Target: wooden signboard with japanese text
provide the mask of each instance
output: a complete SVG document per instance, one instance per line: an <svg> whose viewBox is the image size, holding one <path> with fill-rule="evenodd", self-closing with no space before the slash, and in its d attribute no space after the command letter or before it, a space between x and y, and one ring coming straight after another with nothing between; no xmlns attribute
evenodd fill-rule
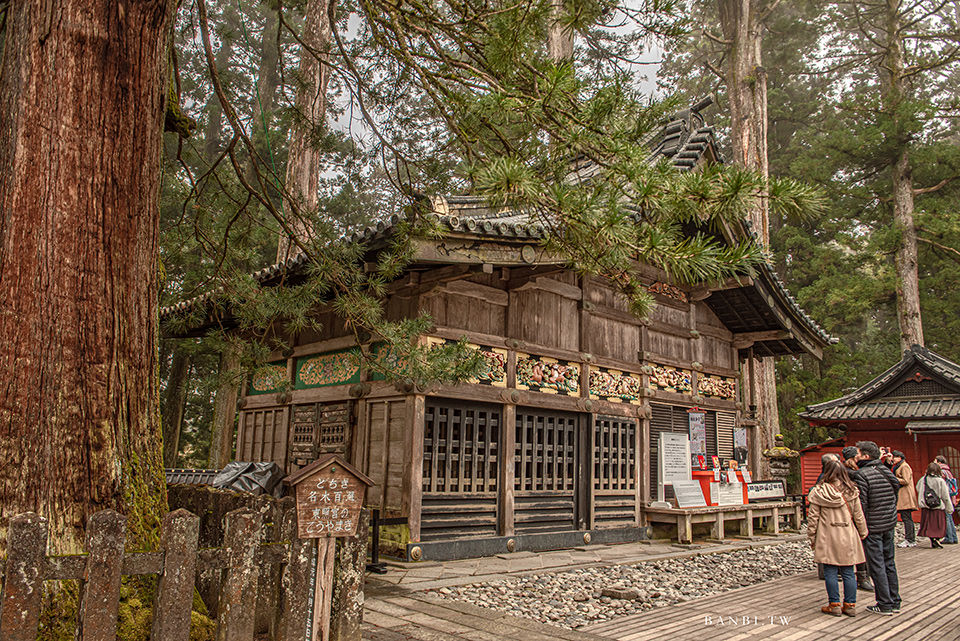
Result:
<svg viewBox="0 0 960 641"><path fill-rule="evenodd" d="M331 465L310 476L296 485L296 503L298 523L298 534L300 538L348 537L356 535L361 510L366 490L366 484L341 466Z"/></svg>
<svg viewBox="0 0 960 641"><path fill-rule="evenodd" d="M306 629L306 641L329 641L336 539L356 536L361 512L367 489L373 484L371 480L351 466L337 454L327 454L286 478L285 482L294 487L296 500L298 537L317 539L313 587L311 597L312 606Z"/></svg>

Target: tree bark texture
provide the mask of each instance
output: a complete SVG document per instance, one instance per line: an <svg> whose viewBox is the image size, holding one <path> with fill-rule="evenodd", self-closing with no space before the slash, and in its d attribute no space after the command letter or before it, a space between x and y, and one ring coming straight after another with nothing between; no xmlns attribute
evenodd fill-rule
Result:
<svg viewBox="0 0 960 641"><path fill-rule="evenodd" d="M908 350L913 344L924 345L919 288L917 234L914 217L914 197L911 167L908 148L910 137L904 130L901 112L907 90L904 74L905 68L903 35L904 23L901 4L893 0L888 0L886 6L886 40L883 61L879 68L882 84L884 109L893 122L893 133L897 150L890 166L894 224L900 235L895 257L898 320L900 329L901 349Z"/></svg>
<svg viewBox="0 0 960 641"><path fill-rule="evenodd" d="M204 109L207 119L204 129L204 148L203 157L208 164L212 164L217 158L221 152L222 142L222 106L215 92L211 92ZM234 41L232 37L222 37L220 46L215 59L215 63L218 70L228 69L232 54ZM225 21L229 19L232 12L226 12Z"/></svg>
<svg viewBox="0 0 960 641"><path fill-rule="evenodd" d="M914 199L911 169L908 150L902 149L892 169L893 204L895 225L900 233L900 240L895 256L895 265L897 281L897 306L901 343L901 349L906 350L915 344L923 346L924 342L919 292L917 231L914 220Z"/></svg>
<svg viewBox="0 0 960 641"><path fill-rule="evenodd" d="M167 46L173 3L168 0L117 3L106 0L19 0L8 5L5 49L0 68L0 456L6 463L0 467L0 542L5 542L10 516L32 510L49 520L52 552L80 552L87 520L93 512L110 507L128 515L131 545L150 544L166 501L159 432L157 375L158 201L162 133L167 93Z"/></svg>
<svg viewBox="0 0 960 641"><path fill-rule="evenodd" d="M257 83L257 99L253 113L254 142L258 152L265 161L270 162L265 129L269 130L276 99L277 91L280 85L279 66L280 36L280 24L277 9L264 1L261 6L264 17L264 26L261 46L260 65Z"/></svg>
<svg viewBox="0 0 960 641"><path fill-rule="evenodd" d="M328 62L332 38L333 0L307 0L297 81L299 85L296 91L294 121L290 136L285 184L290 200L285 203L285 211L291 233L298 238L305 238L309 232L307 218L315 214L318 204L320 153L316 146L318 135L323 131L327 100L326 95L330 72ZM278 263L299 252L285 233L279 238L277 258Z"/></svg>
<svg viewBox="0 0 960 641"><path fill-rule="evenodd" d="M182 429L191 361L190 355L179 345L174 352L165 390L162 417L163 451L163 463L166 468L176 467L180 436Z"/></svg>
<svg viewBox="0 0 960 641"><path fill-rule="evenodd" d="M723 38L729 43L725 71L731 122L731 141L735 163L759 173L765 178L769 176L767 135L768 131L767 104L767 75L762 66L762 39L764 27L761 17L762 8L757 0L717 0ZM776 388L775 359L768 357L757 360L751 383L754 387L758 418L762 427L759 434L762 449L772 447L774 435L779 431L779 415ZM760 245L769 246L769 211L764 199L749 212L749 218Z"/></svg>
<svg viewBox="0 0 960 641"><path fill-rule="evenodd" d="M236 370L240 364L238 355L233 348L227 347L221 356L219 369L221 378L225 380L216 391L213 416L211 423L211 438L208 459L210 468L222 469L231 459L233 451L234 433L238 396L238 384L229 378L231 372Z"/></svg>
<svg viewBox="0 0 960 641"><path fill-rule="evenodd" d="M573 58L574 38L572 30L564 27L561 20L561 16L563 9L563 0L552 0L551 21L548 32L548 54L551 60L557 62L565 60L569 60Z"/></svg>

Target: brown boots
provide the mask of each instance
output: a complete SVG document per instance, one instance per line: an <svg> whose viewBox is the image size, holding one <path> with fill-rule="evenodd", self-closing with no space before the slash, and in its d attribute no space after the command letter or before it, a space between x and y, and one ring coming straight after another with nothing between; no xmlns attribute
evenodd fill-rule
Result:
<svg viewBox="0 0 960 641"><path fill-rule="evenodd" d="M843 615L850 616L856 616L856 605L848 603L836 603L830 602L828 605L821 607L821 612L839 617Z"/></svg>
<svg viewBox="0 0 960 641"><path fill-rule="evenodd" d="M822 607L821 610L823 613L828 614L839 617L842 616L841 603L834 603L832 602L827 605Z"/></svg>

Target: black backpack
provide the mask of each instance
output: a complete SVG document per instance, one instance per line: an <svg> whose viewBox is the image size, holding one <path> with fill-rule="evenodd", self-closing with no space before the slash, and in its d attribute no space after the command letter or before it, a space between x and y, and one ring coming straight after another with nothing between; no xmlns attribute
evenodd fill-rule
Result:
<svg viewBox="0 0 960 641"><path fill-rule="evenodd" d="M929 486L928 482L924 479L924 502L928 509L936 509L940 507L941 499L935 490Z"/></svg>

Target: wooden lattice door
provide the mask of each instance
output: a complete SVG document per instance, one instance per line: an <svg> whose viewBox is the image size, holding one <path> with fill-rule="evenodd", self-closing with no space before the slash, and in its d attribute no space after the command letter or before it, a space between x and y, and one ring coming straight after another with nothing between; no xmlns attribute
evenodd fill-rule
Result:
<svg viewBox="0 0 960 641"><path fill-rule="evenodd" d="M636 493L637 437L638 421L624 417L606 416L597 416L594 421L593 440L593 499L594 527L621 527L633 525L636 521L637 498Z"/></svg>
<svg viewBox="0 0 960 641"><path fill-rule="evenodd" d="M581 448L580 417L576 414L546 411L530 408L517 408L515 452L514 460L515 470L514 498L515 504L515 530L518 534L579 529L581 520L578 500L578 453Z"/></svg>
<svg viewBox="0 0 960 641"><path fill-rule="evenodd" d="M421 541L469 537L492 536L497 535L497 488L501 414L499 406L463 403L436 399L427 404L425 413L422 485Z"/></svg>

